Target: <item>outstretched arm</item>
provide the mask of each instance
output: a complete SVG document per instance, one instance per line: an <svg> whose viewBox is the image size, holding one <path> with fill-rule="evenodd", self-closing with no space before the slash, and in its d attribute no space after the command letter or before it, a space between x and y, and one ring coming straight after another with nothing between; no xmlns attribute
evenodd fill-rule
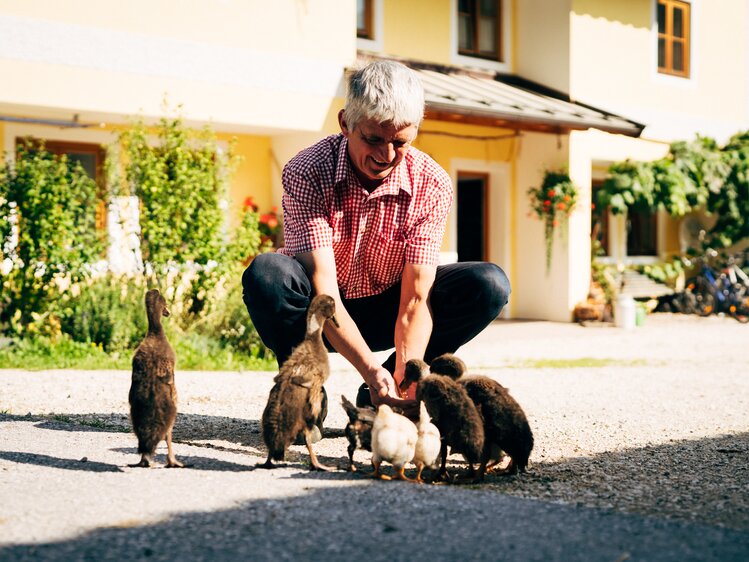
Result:
<svg viewBox="0 0 749 562"><path fill-rule="evenodd" d="M429 307L429 295L436 276L436 266L411 264L407 263L404 268L401 284L401 293L398 317L396 321L395 330L396 361L394 377L397 385L401 382L404 375L405 363L410 359L422 359L424 355L433 327L431 311ZM415 398L415 384L408 389L407 395L410 400Z"/></svg>
<svg viewBox="0 0 749 562"><path fill-rule="evenodd" d="M302 253L296 254L296 258L305 268L310 278L315 294L328 294L334 298L336 306L336 317L340 326L335 326L330 322L326 323L324 333L333 348L347 359L360 374L369 387L374 404L387 403L391 405L398 405L402 402L400 398L392 376L378 362L342 302L338 288L334 256L332 248L325 247Z"/></svg>

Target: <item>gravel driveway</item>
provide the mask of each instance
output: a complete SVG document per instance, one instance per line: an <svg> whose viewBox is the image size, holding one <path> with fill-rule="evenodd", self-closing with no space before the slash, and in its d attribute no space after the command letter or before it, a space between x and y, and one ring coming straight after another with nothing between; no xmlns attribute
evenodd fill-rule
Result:
<svg viewBox="0 0 749 562"><path fill-rule="evenodd" d="M525 409L536 439L529 473L515 477L491 476L480 486L436 486L374 481L342 471L326 474L308 473L306 448L292 445L286 467L271 471L253 468L266 457L258 423L275 372L177 372L180 412L175 429L176 455L192 467L180 470L128 468L139 459L127 417L128 371L0 371L0 560L122 560L137 559L284 560L314 558L337 560L503 559L512 560L749 560L749 327L727 318L700 318L661 314L648 317L645 326L630 331L545 322L497 321L458 353L473 372L490 375L503 383ZM346 464L345 415L337 400L342 393L353 399L361 380L337 355L330 356L333 373L326 387L332 399L325 439L314 447L323 464ZM369 453L357 451L357 464L368 468ZM166 460L162 444L156 461Z"/></svg>

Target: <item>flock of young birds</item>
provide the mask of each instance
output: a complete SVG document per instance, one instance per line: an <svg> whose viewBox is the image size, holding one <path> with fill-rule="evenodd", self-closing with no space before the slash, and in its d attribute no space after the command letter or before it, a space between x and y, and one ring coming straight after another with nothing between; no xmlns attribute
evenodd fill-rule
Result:
<svg viewBox="0 0 749 562"><path fill-rule="evenodd" d="M448 452L461 454L468 465L466 480L480 483L488 472L511 474L526 471L533 446L533 434L523 410L500 383L486 376L467 375L464 362L450 353L432 360L431 365L416 359L407 361L402 391L415 383L420 415L415 422L386 404L378 408L358 407L342 396L342 405L349 419L344 432L348 440L349 471L356 471L354 452L358 449L371 451L372 476L381 479L392 478L381 471L382 462L393 465L394 479L423 483L423 468L430 468L430 481L455 482L445 466ZM327 320L337 324L334 299L327 294L314 297L308 309L306 336L276 374L261 421L263 438L268 450L268 459L257 467L272 468L279 466L273 461L283 461L288 447L301 435L309 454L311 470L332 470L319 462L312 446L313 428L319 421L324 399L323 386L330 374L327 352L322 339L322 331ZM163 440L168 444L167 467L183 467L172 451L172 431L177 413L174 377L175 355L163 331L160 318L170 315L164 297L155 288L146 293L148 333L135 351L129 400L131 419L141 459L134 467L151 467L156 446ZM413 479L404 474L407 463L416 465L417 473ZM506 456L510 463L503 467Z"/></svg>

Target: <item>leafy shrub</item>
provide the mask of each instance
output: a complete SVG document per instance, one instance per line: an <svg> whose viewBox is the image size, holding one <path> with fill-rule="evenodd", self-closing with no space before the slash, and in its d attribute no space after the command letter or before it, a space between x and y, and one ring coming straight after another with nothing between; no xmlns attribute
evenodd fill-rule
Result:
<svg viewBox="0 0 749 562"><path fill-rule="evenodd" d="M62 298L59 312L61 328L73 341L91 343L100 346L107 352L120 352L134 349L146 333L147 325L144 301L144 295L146 291L145 280L141 278L105 275L66 292Z"/></svg>
<svg viewBox="0 0 749 562"><path fill-rule="evenodd" d="M34 315L46 314L60 295L59 286L85 278L91 271L90 265L98 260L103 250L103 239L95 229L96 209L96 185L78 163L72 166L66 157L53 155L30 141L18 147L17 157L13 166L9 162L0 164L0 259L5 261L4 274L0 273L2 300L0 304L0 324L8 325L12 321L16 332L22 333L25 327L34 321Z"/></svg>

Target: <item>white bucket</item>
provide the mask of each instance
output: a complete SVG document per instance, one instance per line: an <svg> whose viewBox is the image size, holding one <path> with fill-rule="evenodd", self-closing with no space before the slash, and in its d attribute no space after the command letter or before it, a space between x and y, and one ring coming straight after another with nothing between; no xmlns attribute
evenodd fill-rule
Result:
<svg viewBox="0 0 749 562"><path fill-rule="evenodd" d="M615 326L626 329L633 329L636 324L636 307L634 299L629 295L619 295L616 302L615 313Z"/></svg>

